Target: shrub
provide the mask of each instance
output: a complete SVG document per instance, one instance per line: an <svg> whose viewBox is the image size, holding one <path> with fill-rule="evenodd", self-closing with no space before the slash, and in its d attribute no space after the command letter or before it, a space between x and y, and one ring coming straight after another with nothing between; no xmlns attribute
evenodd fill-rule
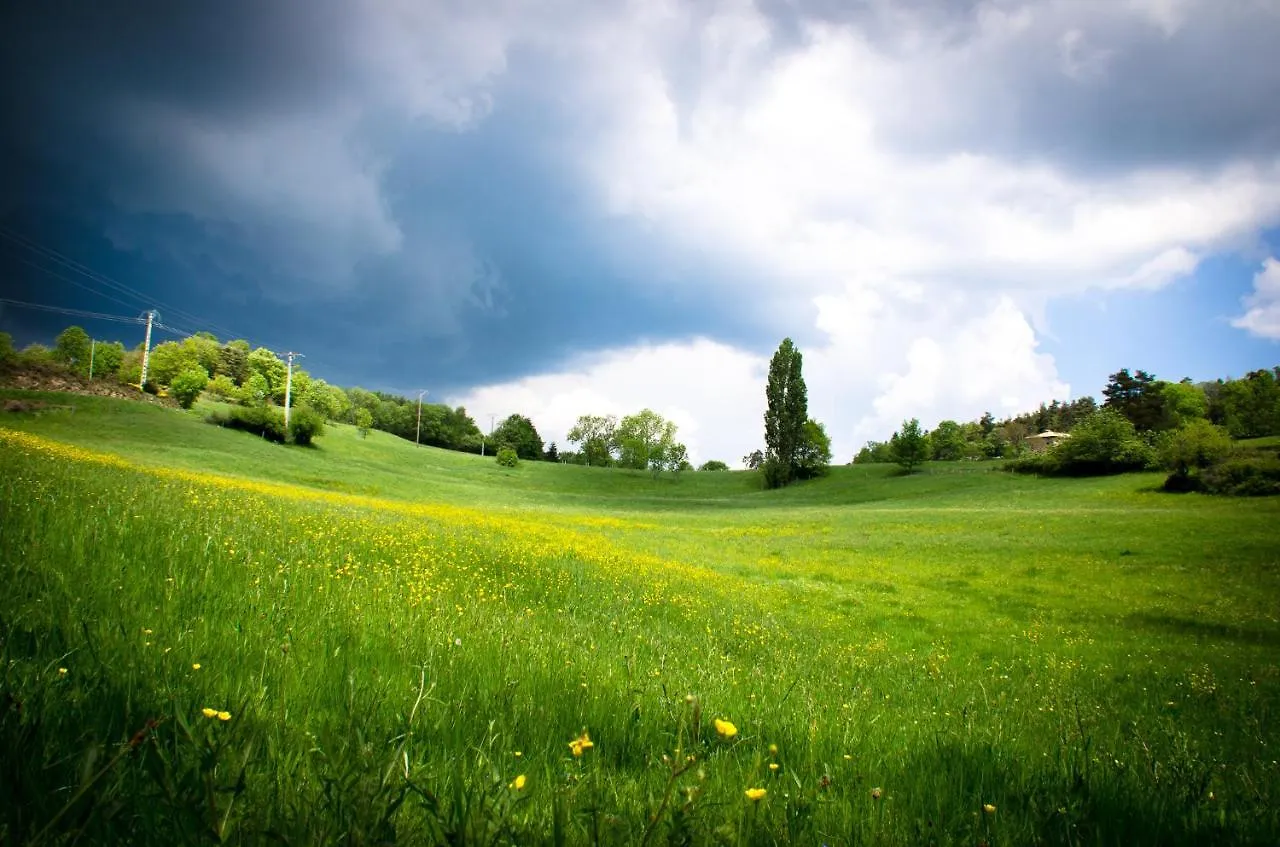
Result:
<svg viewBox="0 0 1280 847"><path fill-rule="evenodd" d="M231 402L239 402L242 398L243 394L240 388L225 374L219 374L210 381L205 390L209 394Z"/></svg>
<svg viewBox="0 0 1280 847"><path fill-rule="evenodd" d="M1240 496L1280 495L1280 456L1257 453L1238 453L1201 471L1199 475L1200 486L1206 491L1211 493Z"/></svg>
<svg viewBox="0 0 1280 847"><path fill-rule="evenodd" d="M6 368L13 364L17 358L17 354L14 348L11 335L6 332L0 332L0 369Z"/></svg>
<svg viewBox="0 0 1280 847"><path fill-rule="evenodd" d="M729 467L725 462L717 460L709 460L701 465L698 469L700 471L728 471Z"/></svg>
<svg viewBox="0 0 1280 847"><path fill-rule="evenodd" d="M373 423L372 413L366 408L357 408L354 414L354 422L359 431L360 436L363 438L367 437L369 431Z"/></svg>
<svg viewBox="0 0 1280 847"><path fill-rule="evenodd" d="M517 452L509 446L503 446L498 451L496 455L496 460L499 465L506 467L513 468L518 465L519 459Z"/></svg>
<svg viewBox="0 0 1280 847"><path fill-rule="evenodd" d="M301 446L310 446L315 438L323 434L324 430L324 419L322 415L307 405L298 405L291 409L289 420L289 438L295 444Z"/></svg>
<svg viewBox="0 0 1280 847"><path fill-rule="evenodd" d="M178 402L183 409L190 409L209 382L208 374L200 367L191 367L184 370L174 378L169 387L169 392Z"/></svg>
<svg viewBox="0 0 1280 847"><path fill-rule="evenodd" d="M225 411L216 411L207 416L206 420L211 423L228 428L250 432L277 443L282 443L286 440L283 413L279 408L264 406L247 406L245 407L232 407Z"/></svg>

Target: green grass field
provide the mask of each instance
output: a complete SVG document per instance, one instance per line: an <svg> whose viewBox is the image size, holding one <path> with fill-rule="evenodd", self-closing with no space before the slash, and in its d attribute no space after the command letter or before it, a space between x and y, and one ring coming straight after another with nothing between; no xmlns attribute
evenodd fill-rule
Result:
<svg viewBox="0 0 1280 847"><path fill-rule="evenodd" d="M908 478L880 466L834 468L829 478L767 493L746 473L694 473L654 480L644 473L528 463L516 468L333 426L313 450L280 446L204 424L201 416L117 400L7 393L75 407L0 417L0 632L5 670L0 687L0 844L334 843L1039 844L1274 844L1280 841L1280 502L1159 494L1159 475L1051 481L1000 472L989 463L935 464Z"/></svg>

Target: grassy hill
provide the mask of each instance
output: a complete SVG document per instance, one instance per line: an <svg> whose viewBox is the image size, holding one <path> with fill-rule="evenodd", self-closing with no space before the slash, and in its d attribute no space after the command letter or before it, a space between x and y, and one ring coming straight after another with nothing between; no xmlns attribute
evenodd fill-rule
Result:
<svg viewBox="0 0 1280 847"><path fill-rule="evenodd" d="M1159 494L1159 475L1049 481L999 472L991 463L944 463L907 478L884 466L834 468L829 478L765 492L749 472L693 473L655 480L645 473L525 462L510 471L484 459L333 426L313 449L289 448L204 424L202 415L109 399L21 394L70 408L0 417L0 572L15 590L0 600L10 708L0 720L0 744L41 768L0 769L0 789L11 798L0 824L19 844L29 837L155 843L193 840L599 842L779 843L1275 843L1280 824L1275 716L1280 699L1280 502Z"/></svg>

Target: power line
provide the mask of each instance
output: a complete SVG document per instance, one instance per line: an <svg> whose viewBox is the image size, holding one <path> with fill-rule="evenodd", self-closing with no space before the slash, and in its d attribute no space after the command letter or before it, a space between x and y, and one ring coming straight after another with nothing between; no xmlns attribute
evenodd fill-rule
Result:
<svg viewBox="0 0 1280 847"><path fill-rule="evenodd" d="M238 335L227 328L202 320L194 314L159 300L112 278L58 251L0 225L0 237L52 261L86 278L138 300L143 305L154 304L183 320L205 325L231 336ZM24 262L72 284L82 285L29 262ZM101 296L115 299L101 292L93 291Z"/></svg>
<svg viewBox="0 0 1280 847"><path fill-rule="evenodd" d="M0 298L0 304L64 314L89 319L138 324L143 323L143 318L137 317L128 317L77 309L25 302L6 298Z"/></svg>

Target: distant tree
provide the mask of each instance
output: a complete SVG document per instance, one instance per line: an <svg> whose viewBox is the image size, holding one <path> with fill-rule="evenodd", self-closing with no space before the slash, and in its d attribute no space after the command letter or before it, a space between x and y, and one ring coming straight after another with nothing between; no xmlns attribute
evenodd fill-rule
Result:
<svg viewBox="0 0 1280 847"><path fill-rule="evenodd" d="M892 452L890 443L871 440L864 445L853 458L853 464L891 463L895 461Z"/></svg>
<svg viewBox="0 0 1280 847"><path fill-rule="evenodd" d="M709 471L713 472L720 471L727 471L731 469L729 467L725 462L717 460L708 460L701 465L698 469L699 472Z"/></svg>
<svg viewBox="0 0 1280 847"><path fill-rule="evenodd" d="M218 374L208 384L205 389L208 394L229 402L240 402L243 398L243 391L225 374Z"/></svg>
<svg viewBox="0 0 1280 847"><path fill-rule="evenodd" d="M765 437L766 445L764 467L766 486L772 488L785 486L795 477L798 469L797 453L803 441L805 424L809 420L807 412L807 389L802 373L803 356L789 338L784 338L771 360L766 388Z"/></svg>
<svg viewBox="0 0 1280 847"><path fill-rule="evenodd" d="M678 477L680 473L692 469L692 465L688 461L686 445L676 442L660 449L659 454L652 455L650 467L655 476L663 469Z"/></svg>
<svg viewBox="0 0 1280 847"><path fill-rule="evenodd" d="M832 456L830 439L823 425L810 418L805 423L795 457L795 477L801 479L806 479L824 475L828 472Z"/></svg>
<svg viewBox="0 0 1280 847"><path fill-rule="evenodd" d="M761 450L757 449L742 458L742 464L749 469L754 470L759 469L765 461L764 454Z"/></svg>
<svg viewBox="0 0 1280 847"><path fill-rule="evenodd" d="M174 377L170 384L170 393L183 409L190 409L209 382L208 374L200 366L193 366Z"/></svg>
<svg viewBox="0 0 1280 847"><path fill-rule="evenodd" d="M535 461L543 459L543 442L532 421L528 417L513 413L505 419L492 434L491 439L494 444L511 446L520 459Z"/></svg>
<svg viewBox="0 0 1280 847"><path fill-rule="evenodd" d="M1204 389L1194 384L1188 378L1176 383L1162 383L1161 390L1164 407L1164 416L1175 430L1195 420L1207 418L1208 412L1208 401Z"/></svg>
<svg viewBox="0 0 1280 847"><path fill-rule="evenodd" d="M614 416L581 415L568 434L569 442L579 446L579 451L588 465L607 465L611 463L617 420Z"/></svg>
<svg viewBox="0 0 1280 847"><path fill-rule="evenodd" d="M0 332L0 367L10 367L16 360L17 354L13 344L12 337L8 332Z"/></svg>
<svg viewBox="0 0 1280 847"><path fill-rule="evenodd" d="M1111 376L1102 394L1107 398L1104 405L1124 416L1140 431L1154 431L1165 427L1163 385L1155 377L1140 369L1132 376L1127 369L1122 369Z"/></svg>
<svg viewBox="0 0 1280 847"><path fill-rule="evenodd" d="M372 428L373 420L371 412L367 408L362 407L355 409L354 416L354 422L362 438L367 437L370 429Z"/></svg>
<svg viewBox="0 0 1280 847"><path fill-rule="evenodd" d="M996 426L994 416L987 410L982 416L979 421L983 436L989 436L994 430Z"/></svg>
<svg viewBox="0 0 1280 847"><path fill-rule="evenodd" d="M1160 458L1163 465L1175 475L1185 478L1194 470L1205 468L1227 457L1232 451L1232 442L1228 432L1204 419L1193 419L1188 424L1164 438L1160 448Z"/></svg>
<svg viewBox="0 0 1280 847"><path fill-rule="evenodd" d="M946 461L958 460L964 456L966 441L964 433L960 425L952 420L945 420L940 422L930 436L930 442L934 459Z"/></svg>
<svg viewBox="0 0 1280 847"><path fill-rule="evenodd" d="M178 375L193 368L203 369L197 348L193 346L171 341L167 341L157 345L152 349L148 363L148 381L161 385L170 385Z"/></svg>
<svg viewBox="0 0 1280 847"><path fill-rule="evenodd" d="M287 370L286 364L272 351L264 347L258 347L248 354L247 363L250 376L245 379L251 379L254 374L259 375L266 384L266 394L268 398L283 397Z"/></svg>
<svg viewBox="0 0 1280 847"><path fill-rule="evenodd" d="M227 342L219 349L219 357L218 372L227 376L239 387L243 384L249 373L248 360L251 345L246 341L241 339Z"/></svg>
<svg viewBox="0 0 1280 847"><path fill-rule="evenodd" d="M555 463L560 461L561 457L557 449L556 442L552 441L543 456L545 461Z"/></svg>
<svg viewBox="0 0 1280 847"><path fill-rule="evenodd" d="M895 462L904 468L908 474L918 466L928 459L930 452L929 435L921 429L918 419L913 419L904 422L900 430L894 433L890 441L890 448Z"/></svg>
<svg viewBox="0 0 1280 847"><path fill-rule="evenodd" d="M92 368L92 373L95 379L114 378L118 377L125 358L125 350L123 344L117 341L97 343L91 354Z"/></svg>
<svg viewBox="0 0 1280 847"><path fill-rule="evenodd" d="M676 425L650 409L645 409L640 412L623 417L615 428L613 441L618 457L617 461L620 466L637 469L647 468L660 470L665 467L669 452L675 447Z"/></svg>
<svg viewBox="0 0 1280 847"><path fill-rule="evenodd" d="M1261 369L1248 373L1245 378L1220 382L1215 389L1209 411L1210 420L1227 428L1234 438L1249 438L1280 434L1280 382L1273 371Z"/></svg>
<svg viewBox="0 0 1280 847"><path fill-rule="evenodd" d="M269 386L267 381L260 373L252 372L244 383L242 393L242 402L251 405L262 405L266 403L269 397Z"/></svg>
<svg viewBox="0 0 1280 847"><path fill-rule="evenodd" d="M84 374L88 373L91 350L91 339L83 328L73 325L65 329L56 337L53 352L53 358L76 373Z"/></svg>

